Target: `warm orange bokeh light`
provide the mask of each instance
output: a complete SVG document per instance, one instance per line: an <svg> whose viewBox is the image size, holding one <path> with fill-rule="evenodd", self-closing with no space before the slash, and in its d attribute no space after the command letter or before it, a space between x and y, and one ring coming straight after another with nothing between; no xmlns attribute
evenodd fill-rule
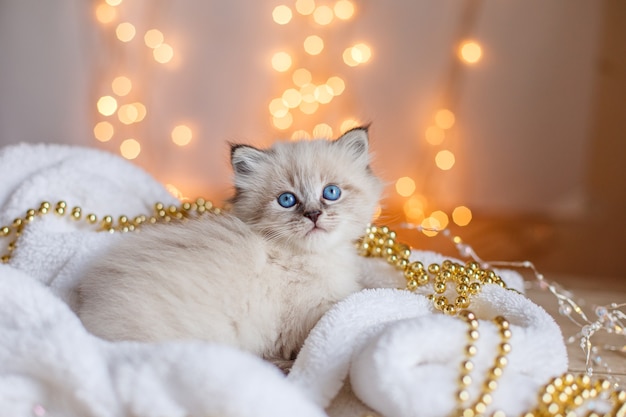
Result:
<svg viewBox="0 0 626 417"><path fill-rule="evenodd" d="M477 63L482 57L482 48L477 42L473 41L467 41L462 43L459 49L459 55L462 60L467 63L472 64Z"/></svg>
<svg viewBox="0 0 626 417"><path fill-rule="evenodd" d="M408 197L412 195L415 191L416 187L415 182L412 178L408 177L402 177L397 180L395 185L396 191L399 195L404 197Z"/></svg>

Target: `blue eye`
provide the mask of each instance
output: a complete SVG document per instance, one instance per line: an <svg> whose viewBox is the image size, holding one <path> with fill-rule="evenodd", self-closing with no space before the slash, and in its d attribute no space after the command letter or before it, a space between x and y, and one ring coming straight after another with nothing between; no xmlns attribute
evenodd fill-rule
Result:
<svg viewBox="0 0 626 417"><path fill-rule="evenodd" d="M279 205L285 208L289 208L293 207L296 203L297 202L296 198L294 194L289 192L285 192L285 193L280 194L277 199Z"/></svg>
<svg viewBox="0 0 626 417"><path fill-rule="evenodd" d="M330 184L332 185L327 185L323 190L323 198L327 200L333 201L338 200L341 195L341 190L338 186L334 185Z"/></svg>

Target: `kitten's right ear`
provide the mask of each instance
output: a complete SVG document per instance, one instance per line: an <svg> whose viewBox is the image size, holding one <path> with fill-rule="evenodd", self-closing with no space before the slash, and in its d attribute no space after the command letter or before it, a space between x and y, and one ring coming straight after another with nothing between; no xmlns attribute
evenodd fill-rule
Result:
<svg viewBox="0 0 626 417"><path fill-rule="evenodd" d="M256 171L258 167L265 159L265 152L249 145L235 144L231 144L231 164L235 173L239 175L246 175Z"/></svg>

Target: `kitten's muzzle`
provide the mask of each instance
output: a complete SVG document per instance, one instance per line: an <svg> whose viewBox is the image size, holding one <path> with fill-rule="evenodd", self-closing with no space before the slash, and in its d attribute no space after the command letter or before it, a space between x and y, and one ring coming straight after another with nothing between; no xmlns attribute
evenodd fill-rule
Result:
<svg viewBox="0 0 626 417"><path fill-rule="evenodd" d="M318 210L310 210L312 211L307 211L303 213L304 217L306 217L310 219L314 224L316 224L319 217L322 213L322 211Z"/></svg>

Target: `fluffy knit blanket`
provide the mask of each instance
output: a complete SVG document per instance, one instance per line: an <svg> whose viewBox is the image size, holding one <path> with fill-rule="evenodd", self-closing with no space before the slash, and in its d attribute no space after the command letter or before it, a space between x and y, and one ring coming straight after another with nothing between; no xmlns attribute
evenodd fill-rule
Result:
<svg viewBox="0 0 626 417"><path fill-rule="evenodd" d="M178 342L151 344L128 342L111 343L89 335L71 309L73 290L86 266L107 245L112 244L118 236L99 232L85 223L51 215L38 218L23 229L9 263L0 265L0 415L23 416L270 416L275 417L362 416L373 411L388 417L449 415L454 410L461 361L467 341L467 323L435 311L425 296L389 288L367 289L340 302L325 315L311 333L287 378L272 366L255 357L227 346L198 342ZM176 205L177 201L148 174L118 157L97 150L55 145L21 145L0 149L0 227L25 216L26 209L38 209L40 202L65 200L69 207L80 206L84 213L136 216L150 212L155 201ZM481 379L492 365L500 340L497 327L490 319L503 314L510 322L512 349L489 410L500 409L513 416L536 404L536 391L551 377L563 373L567 367L566 350L558 326L546 312L519 293L491 285L472 300L472 309L479 318L480 337L476 341L473 376L479 381L467 388L472 399L479 394ZM521 277L512 271L499 271L509 287L524 289ZM412 257L426 263L442 261L437 253L414 251ZM388 277L373 278L372 286L391 287L399 284ZM13 238L0 238L0 252Z"/></svg>

